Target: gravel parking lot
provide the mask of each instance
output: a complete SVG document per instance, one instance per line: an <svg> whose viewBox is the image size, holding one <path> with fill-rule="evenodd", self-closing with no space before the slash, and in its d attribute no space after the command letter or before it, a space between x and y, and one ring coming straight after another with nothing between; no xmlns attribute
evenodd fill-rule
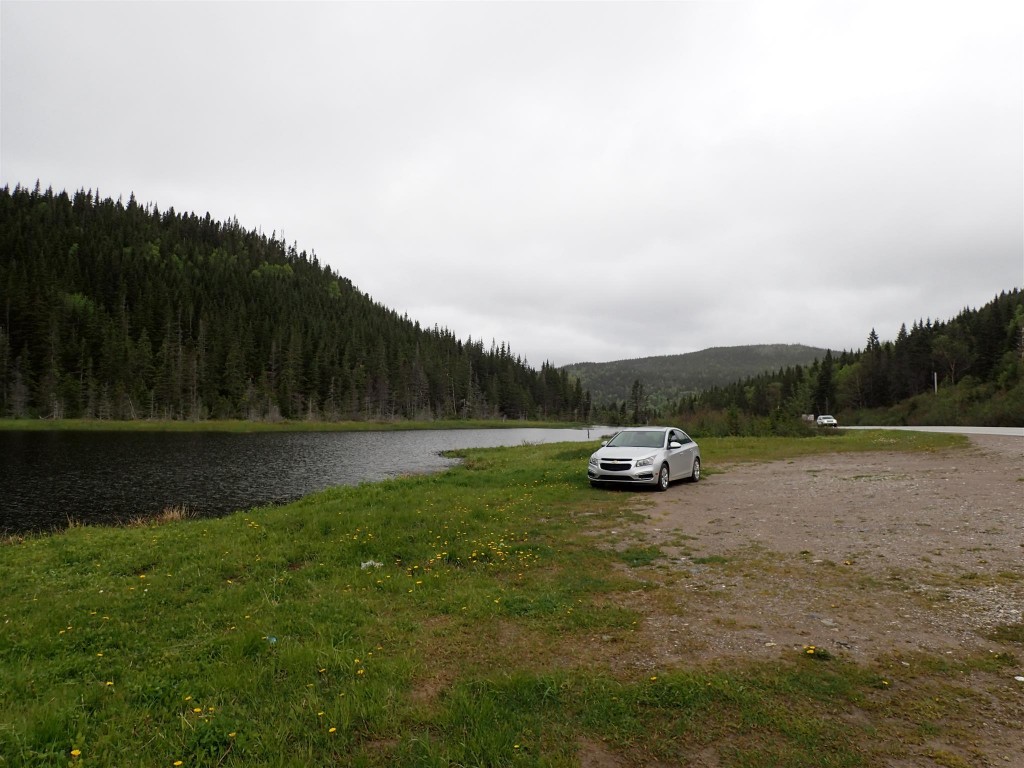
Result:
<svg viewBox="0 0 1024 768"><path fill-rule="evenodd" d="M666 494L642 496L643 524L631 533L666 553L679 610L661 618L674 630L654 644L667 662L676 646L687 657L713 658L729 654L771 655L775 648L817 643L859 658L872 658L887 650L914 649L942 653L990 646L987 636L997 626L1021 623L1024 606L1024 440L1014 437L972 436L970 449L928 453L884 453L836 454L763 464L736 465L692 485L673 486Z"/></svg>

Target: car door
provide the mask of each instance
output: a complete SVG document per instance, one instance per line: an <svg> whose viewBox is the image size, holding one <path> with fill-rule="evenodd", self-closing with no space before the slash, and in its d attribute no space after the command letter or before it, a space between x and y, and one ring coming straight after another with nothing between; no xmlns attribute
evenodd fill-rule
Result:
<svg viewBox="0 0 1024 768"><path fill-rule="evenodd" d="M674 429L670 431L669 444L674 441L682 445L678 448L669 450L670 478L675 479L691 476L696 447L696 443L682 430Z"/></svg>

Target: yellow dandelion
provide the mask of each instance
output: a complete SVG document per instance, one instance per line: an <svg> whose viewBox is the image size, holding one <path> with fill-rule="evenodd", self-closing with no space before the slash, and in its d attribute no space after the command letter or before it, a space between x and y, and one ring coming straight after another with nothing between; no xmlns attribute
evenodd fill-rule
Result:
<svg viewBox="0 0 1024 768"><path fill-rule="evenodd" d="M75 758L79 757L81 754L81 750L77 749L72 749L70 753L71 756Z"/></svg>
<svg viewBox="0 0 1024 768"><path fill-rule="evenodd" d="M196 707L191 710L195 713L200 713L202 712L202 708L200 707Z"/></svg>
<svg viewBox="0 0 1024 768"><path fill-rule="evenodd" d="M183 765L183 761L179 760L175 760L173 764L175 766L179 766Z"/></svg>
<svg viewBox="0 0 1024 768"><path fill-rule="evenodd" d="M237 732L232 732L228 733L228 735L229 738L235 738L237 734L235 733Z"/></svg>
<svg viewBox="0 0 1024 768"><path fill-rule="evenodd" d="M335 728L337 727L332 727L328 729L329 734L330 733L335 733L337 729Z"/></svg>

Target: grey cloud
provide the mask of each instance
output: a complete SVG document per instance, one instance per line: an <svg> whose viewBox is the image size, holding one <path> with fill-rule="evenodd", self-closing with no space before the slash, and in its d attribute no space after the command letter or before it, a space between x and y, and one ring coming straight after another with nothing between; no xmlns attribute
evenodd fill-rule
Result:
<svg viewBox="0 0 1024 768"><path fill-rule="evenodd" d="M1024 282L1022 12L1014 3L898 2L890 3L78 3L2 3L2 182L84 188L228 218L295 240L378 300L428 325L445 324L459 336L505 341L535 364L670 354L726 343L799 342L837 348L860 346L872 326L885 338L920 316L944 317ZM648 330L673 303L685 310L664 334ZM647 307L649 312L607 323L615 306Z"/></svg>

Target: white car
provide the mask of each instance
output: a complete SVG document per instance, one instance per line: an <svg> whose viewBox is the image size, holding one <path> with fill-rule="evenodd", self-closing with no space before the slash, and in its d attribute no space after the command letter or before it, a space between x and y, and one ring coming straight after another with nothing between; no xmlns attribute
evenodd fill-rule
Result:
<svg viewBox="0 0 1024 768"><path fill-rule="evenodd" d="M818 416L816 420L817 426L836 427L838 426L838 422L833 416L824 414Z"/></svg>
<svg viewBox="0 0 1024 768"><path fill-rule="evenodd" d="M588 479L594 487L609 483L627 483L653 485L660 491L666 490L672 481L682 479L696 482L700 479L701 465L700 449L696 442L680 429L668 427L634 427L620 430L589 458Z"/></svg>

